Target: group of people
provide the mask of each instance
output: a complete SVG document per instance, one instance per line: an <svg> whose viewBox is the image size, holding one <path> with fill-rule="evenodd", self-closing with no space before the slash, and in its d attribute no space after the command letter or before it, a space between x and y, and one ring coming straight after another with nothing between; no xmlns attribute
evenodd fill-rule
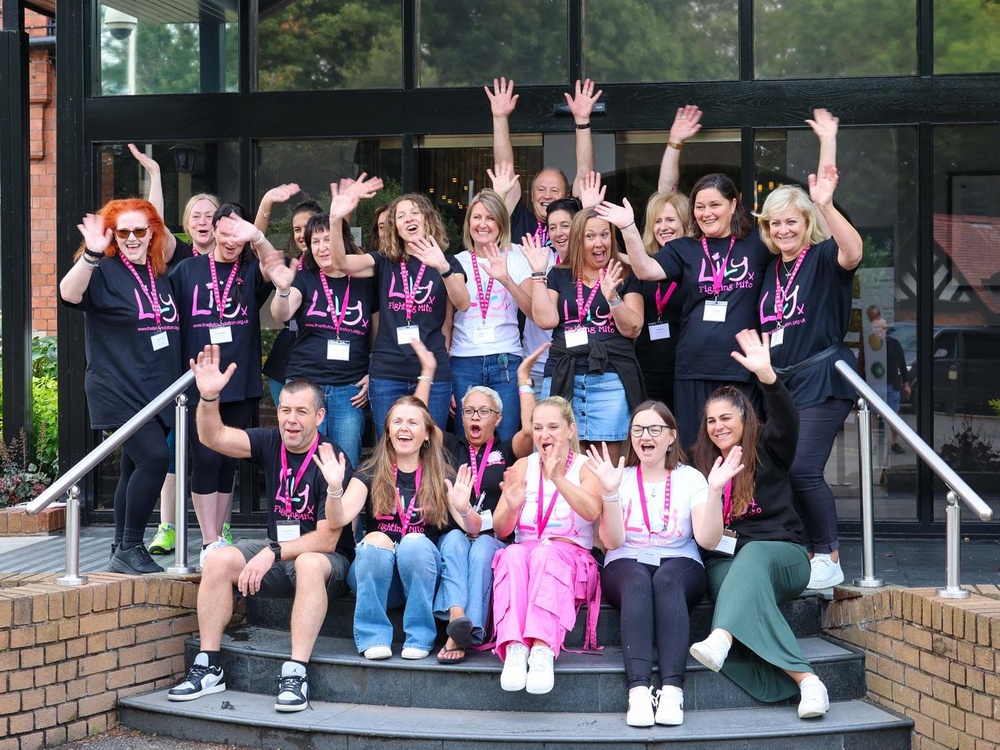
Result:
<svg viewBox="0 0 1000 750"><path fill-rule="evenodd" d="M553 663L586 603L586 648L597 643L596 618L602 596L620 608L631 726L680 725L687 654L730 677L757 699L776 702L800 693L799 717L818 717L828 710L827 691L805 659L777 606L811 588L839 584L835 510L822 470L852 398L834 373L834 361L852 356L843 344L862 239L833 205L837 119L821 109L808 121L820 139L820 165L806 190L784 185L766 198L756 230L731 178L715 173L699 179L688 198L676 193L680 148L700 127L701 111L691 105L678 110L641 234L629 201L611 203L594 168L589 116L601 92L586 80L566 99L577 126L577 175L572 183L552 168L535 175L524 206L506 123L517 101L512 82L500 79L489 89L497 160L491 185L468 202L461 252L450 256L442 219L426 196L410 192L378 210L367 253L352 240L349 216L382 188L381 180L364 174L332 184L329 211L305 203L292 211L299 258L273 248L265 232L272 207L299 191L291 184L267 192L253 224L244 208L198 195L189 206L191 247L172 237L154 200L116 200L82 221L78 260L59 286L61 298L86 313L87 394L94 429L116 429L174 380L186 362L195 370L192 496L206 544L198 606L201 651L170 700L189 700L225 689L220 640L232 612L234 587L242 594L292 597L291 658L283 664L275 710L298 711L309 705L307 665L330 598L355 592L354 637L358 652L372 661L392 657L393 627L387 610L403 606L402 659L429 657L443 620L447 638L435 656L444 664L460 663L470 648L494 646L503 690L545 694L554 688ZM169 471L170 412L165 411L123 445L111 570L138 574L159 570L143 543L143 532ZM251 459L263 467L268 503L268 539L231 543L225 536L235 459ZM278 429L247 428L262 390L259 310L269 297L272 317L287 325L265 369L276 397ZM689 647L689 610L707 594L716 604L711 635ZM363 410L369 402L378 437L370 455L362 459ZM657 651L660 688L651 685L653 646ZM152 175L156 163L133 151Z"/></svg>

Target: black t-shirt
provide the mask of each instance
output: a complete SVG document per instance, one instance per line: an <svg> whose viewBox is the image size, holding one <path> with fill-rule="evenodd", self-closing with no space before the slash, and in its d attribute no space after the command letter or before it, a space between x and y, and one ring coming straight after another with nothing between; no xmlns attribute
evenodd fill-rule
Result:
<svg viewBox="0 0 1000 750"><path fill-rule="evenodd" d="M374 259L380 314L380 318L370 370L371 377L398 380L415 380L420 373L419 361L409 344L398 345L397 329L408 325L405 310L405 297L399 262L392 262L380 253L372 251L367 254ZM415 290L413 310L410 324L418 326L420 339L437 359L436 380L451 380L451 370L442 327L445 322L448 298L445 282L436 270L427 266ZM423 263L407 255L406 265L409 285L415 285ZM465 278L464 270L454 256L448 255L447 259L453 272Z"/></svg>
<svg viewBox="0 0 1000 750"><path fill-rule="evenodd" d="M511 441L495 439L492 444L485 444L476 449L476 474L473 478L475 483L477 474L482 470L482 479L479 493L476 492L474 484L471 500L472 506L481 510L489 510L495 513L501 494L500 484L503 479L504 471L515 463L516 459ZM443 441L453 467L457 469L465 463L472 467L469 450L469 444L450 433L443 433Z"/></svg>
<svg viewBox="0 0 1000 750"><path fill-rule="evenodd" d="M277 525L279 521L298 521L300 536L315 530L318 522L325 519L327 484L325 478L308 453L286 452L287 472L282 478L281 443L279 431L274 428L253 428L246 430L251 446L251 460L263 469L265 475L266 495L268 510L268 539L278 541ZM349 523L340 534L336 550L350 561L354 556L354 540ZM354 471L346 454L347 470L344 481L345 487ZM338 445L320 435L320 443L331 443L336 453L343 453ZM303 471L303 462L308 456L308 462Z"/></svg>
<svg viewBox="0 0 1000 750"><path fill-rule="evenodd" d="M418 510L410 511L416 491L416 472L397 471L397 503L393 514L385 516L375 516L371 492L372 475L364 470L359 470L355 477L363 483L368 491L365 510L365 533L380 532L385 534L395 543L399 542L403 535L403 520L400 515L399 504L401 497L404 511L403 515L407 517L406 533L422 533L436 545L443 528L426 524ZM449 528L447 522L443 529Z"/></svg>
<svg viewBox="0 0 1000 750"><path fill-rule="evenodd" d="M167 265L168 273L172 271L182 261L192 257L196 254L192 245L180 239L175 237L176 243L175 249L172 257Z"/></svg>
<svg viewBox="0 0 1000 750"><path fill-rule="evenodd" d="M222 344L220 369L224 370L234 361L238 366L230 381L221 393L221 401L226 402L260 398L262 394L261 371L261 342L259 309L274 287L262 277L257 259L232 263L215 263L218 292L216 296L211 270L212 255L200 255L181 262L170 274L181 311L181 342L183 361L195 358L211 341L211 329L227 326L232 340ZM220 317L217 299L223 296L228 285L230 289L223 305L224 314ZM189 396L198 397L193 385Z"/></svg>
<svg viewBox="0 0 1000 750"><path fill-rule="evenodd" d="M531 235L547 244L547 227L535 217L531 210L526 205L524 201L519 201L517 205L511 214L511 240L516 244L521 244L522 239L525 234Z"/></svg>
<svg viewBox="0 0 1000 750"><path fill-rule="evenodd" d="M790 276L786 275L780 256L773 257L766 270L759 303L759 317L762 332L772 333L778 326L775 304L778 278L782 286L783 308L781 326L784 331L781 345L770 348L772 363L775 367L789 367L842 342L848 330L851 311L854 270L844 270L837 261L838 247L834 239L827 239L807 249L796 273L793 264L789 264ZM846 358L854 368L853 355L843 346L843 351L785 377L785 383L797 407L801 409L816 405L831 397L854 399L853 389L835 370L835 361Z"/></svg>
<svg viewBox="0 0 1000 750"><path fill-rule="evenodd" d="M668 280L677 281L682 309L682 317L676 352L675 379L748 381L751 375L730 356L735 347L735 336L741 329L759 329L757 305L765 268L771 256L755 229L743 239L736 241L730 253L730 238L707 238L712 261L706 256L700 240L685 237L670 241L654 257L664 271ZM720 263L728 256L718 301L727 303L725 322L713 322L704 320L706 303L715 299L711 262Z"/></svg>
<svg viewBox="0 0 1000 750"><path fill-rule="evenodd" d="M79 304L63 303L84 311L86 360L85 390L92 429L113 429L122 426L181 375L181 346L177 303L170 279L166 275L154 278L155 291L151 288L149 271L145 264L134 267L142 286L118 255L101 260L98 267L92 271L90 281ZM168 425L173 424L173 406L163 409L159 419ZM160 320L158 325L150 298L155 299L160 309Z"/></svg>
<svg viewBox="0 0 1000 750"><path fill-rule="evenodd" d="M647 382L650 382L650 372L668 376L672 379L674 372L677 342L680 326L682 308L676 282L668 280L656 282L646 281L640 282L644 305L644 325L635 343L636 357L640 364ZM655 327L658 335L668 331L670 337L651 340L650 325Z"/></svg>
<svg viewBox="0 0 1000 750"><path fill-rule="evenodd" d="M588 341L603 340L620 336L609 305L602 292L599 283L592 288L583 283L580 290L584 307L582 316L578 305L577 282L570 268L554 267L547 274L547 288L558 293L557 307L559 316L559 323L553 331L553 342L565 348L566 328L571 330L581 326L587 330ZM620 297L633 293L641 293L640 283L631 272L617 290ZM588 356L586 348L581 348L581 353L577 360L577 373L588 371ZM555 368L554 360L550 357L547 361L544 372L549 377Z"/></svg>
<svg viewBox="0 0 1000 750"><path fill-rule="evenodd" d="M356 383L367 374L370 360L370 341L372 317L376 300L376 288L374 279L345 277L335 278L325 276L333 303L333 313L331 313L319 270L302 269L296 275L293 285L302 295L302 301L294 317L298 330L286 371L286 377L306 377L322 385L340 386ZM349 360L330 359L335 355L329 342L339 340L349 346Z"/></svg>

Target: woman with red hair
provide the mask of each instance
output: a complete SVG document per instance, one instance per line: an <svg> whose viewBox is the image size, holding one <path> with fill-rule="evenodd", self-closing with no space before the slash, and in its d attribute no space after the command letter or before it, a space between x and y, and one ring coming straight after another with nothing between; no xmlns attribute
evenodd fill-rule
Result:
<svg viewBox="0 0 1000 750"><path fill-rule="evenodd" d="M113 430L119 428L180 376L180 352L178 315L164 257L167 240L165 227L152 203L139 199L110 200L97 214L87 214L78 226L84 241L75 256L75 263L58 287L63 302L84 312L87 363L85 387L92 430ZM120 479L114 496L115 533L109 570L129 574L163 572L143 546L143 534L159 494L170 459L165 437L173 421L173 410L167 407L122 444Z"/></svg>

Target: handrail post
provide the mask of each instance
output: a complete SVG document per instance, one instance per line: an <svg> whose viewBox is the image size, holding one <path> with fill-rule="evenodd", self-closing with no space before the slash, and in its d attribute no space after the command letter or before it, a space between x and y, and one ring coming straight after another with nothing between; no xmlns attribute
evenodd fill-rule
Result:
<svg viewBox="0 0 1000 750"><path fill-rule="evenodd" d="M79 586L87 583L88 577L80 575L80 503L79 499L80 491L78 485L74 485L69 489L66 507L66 533L65 537L66 551L66 574L56 579L57 585L68 586Z"/></svg>
<svg viewBox="0 0 1000 750"><path fill-rule="evenodd" d="M176 396L175 419L175 470L176 474L175 493L175 565L168 568L168 573L175 575L188 575L197 572L195 568L188 565L188 552L186 500L187 494L187 446L188 438L187 397L185 393L181 393Z"/></svg>
<svg viewBox="0 0 1000 750"><path fill-rule="evenodd" d="M969 591L961 587L960 578L961 508L958 504L958 494L949 488L947 495L946 522L946 587L937 589L935 596L952 599L965 599L971 596Z"/></svg>
<svg viewBox="0 0 1000 750"><path fill-rule="evenodd" d="M857 400L858 410L858 438L860 471L859 482L861 494L862 546L862 578L855 578L853 582L855 586L866 588L875 588L884 586L884 580L875 576L873 474L873 469L871 437L871 411L867 402L863 397Z"/></svg>

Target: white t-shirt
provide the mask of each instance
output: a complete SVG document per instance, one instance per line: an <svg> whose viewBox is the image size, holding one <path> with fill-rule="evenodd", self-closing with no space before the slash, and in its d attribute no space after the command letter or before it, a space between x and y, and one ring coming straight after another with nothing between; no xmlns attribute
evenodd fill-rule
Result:
<svg viewBox="0 0 1000 750"><path fill-rule="evenodd" d="M666 482L654 483L644 482L649 529L646 525L639 494L637 467L626 467L619 489L626 531L625 543L617 549L607 551L605 558L607 563L620 558L638 559L640 552L655 553L662 557L684 556L701 562L701 558L693 533L690 508L706 504L708 499L708 486L705 477L692 466L680 465L670 472ZM666 491L668 483L670 491L669 507L665 507Z"/></svg>
<svg viewBox="0 0 1000 750"><path fill-rule="evenodd" d="M527 317L523 332L523 356L527 357L539 347L545 343L550 342L552 338L552 331L539 328L531 319ZM520 284L525 279L529 278L531 274L531 268L519 247L515 245L517 253L523 263L524 270L520 278L514 274L512 261L508 259L508 266L512 277ZM541 377L548 357L548 350L539 357L532 370L533 377ZM549 256L546 266L546 272L556 264L557 256L555 250L549 247ZM537 285L542 289L536 290L540 293L548 291L542 283ZM533 287L532 292L536 291Z"/></svg>
<svg viewBox="0 0 1000 750"><path fill-rule="evenodd" d="M455 311L450 356L455 357L473 357L517 352L520 348L520 336L518 328L518 307L512 295L501 283L492 280L483 268L484 258L477 254L476 262L479 267L479 285L477 286L472 257L470 251L463 251L455 257L465 271L466 284L470 297L470 308L464 312ZM515 244L507 252L508 271L515 283L519 283L519 275L523 273L521 266L526 260ZM486 294L487 289L491 290L484 321L479 297Z"/></svg>

